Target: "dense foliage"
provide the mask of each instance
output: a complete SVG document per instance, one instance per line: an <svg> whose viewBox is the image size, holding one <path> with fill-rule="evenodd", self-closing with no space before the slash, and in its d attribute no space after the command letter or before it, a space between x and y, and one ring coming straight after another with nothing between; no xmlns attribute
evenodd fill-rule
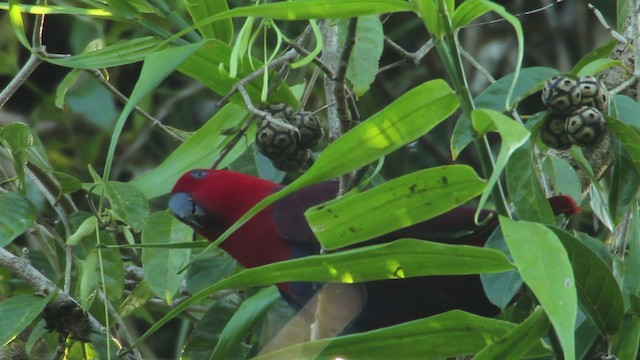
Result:
<svg viewBox="0 0 640 360"><path fill-rule="evenodd" d="M640 127L634 77L640 74L633 60L639 37L632 26L638 17L637 1L599 1L593 13L584 2L567 1L533 12L487 0L309 0L245 3L222 0L79 1L0 2L0 71L6 81L0 94L0 328L0 358L137 358L232 359L337 358L452 358L469 355L479 359L546 358L582 359L605 358L636 359L640 338L640 214L637 201L640 182ZM487 296L504 311L495 320L457 310L376 331L304 342L287 348L260 352L293 313L272 284L300 279L333 283L397 277L377 260L380 256L402 268L402 276L481 274ZM276 200L312 184L335 178L374 188L360 196L344 196L330 206L349 222L337 222L320 209L305 213L325 249L339 249L431 217L468 202L498 211L500 225L484 249L400 241L392 244L245 269L214 246L246 220ZM166 194L186 170L216 166L288 184L251 210L213 245L194 236L191 229L166 212ZM255 148L257 123L267 121L266 105L280 103L318 113L326 136L318 146L306 145L301 171L283 172ZM557 150L541 139L555 110L547 80L560 74L574 82L560 95L575 96L574 84L602 82L608 89L608 106L598 103L602 117L590 122L578 98L562 119L573 119L570 140ZM547 200L553 194L571 194L583 211L570 219L554 216ZM366 232L344 231L364 217ZM583 141L577 137L593 127L599 133Z"/></svg>

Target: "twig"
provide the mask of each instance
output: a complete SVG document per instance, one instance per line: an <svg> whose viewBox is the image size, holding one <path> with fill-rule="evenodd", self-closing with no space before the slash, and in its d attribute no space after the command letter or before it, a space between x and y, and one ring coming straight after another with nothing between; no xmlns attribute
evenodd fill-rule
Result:
<svg viewBox="0 0 640 360"><path fill-rule="evenodd" d="M334 89L336 101L336 105L341 125L342 133L346 133L350 127L351 115L348 108L345 80L350 57L356 41L356 34L358 18L350 18L347 27L347 33L345 43L341 53L335 78Z"/></svg>
<svg viewBox="0 0 640 360"><path fill-rule="evenodd" d="M271 113L259 109L254 106L250 97L250 96L244 86L239 83L234 86L241 95L243 99L248 110L255 115L259 116L268 121L293 131L298 132L298 128L286 122L281 119L274 117Z"/></svg>
<svg viewBox="0 0 640 360"><path fill-rule="evenodd" d="M333 79L335 76L333 72L321 59L317 57L313 57L311 61L322 71L328 76ZM311 53L298 44L294 42L287 42L288 45L294 49L301 55L306 56Z"/></svg>
<svg viewBox="0 0 640 360"><path fill-rule="evenodd" d="M122 318L115 307L111 303L107 297L102 290L98 289L97 293L102 301L107 305L109 314L113 317L115 322L120 325L118 330L126 341L127 346L135 342L132 336ZM133 348L132 351L133 356L137 359L142 360L142 356L138 348Z"/></svg>
<svg viewBox="0 0 640 360"><path fill-rule="evenodd" d="M612 96L624 91L625 90L633 85L638 81L638 76L637 78L635 75L621 83L617 87L612 90L609 91L610 95Z"/></svg>
<svg viewBox="0 0 640 360"><path fill-rule="evenodd" d="M413 52L409 52L393 41L387 36L385 36L384 39L385 44L393 51L395 52L406 60L412 63L417 66L420 62L428 53L434 47L434 43L433 39L431 39L421 46L417 51Z"/></svg>
<svg viewBox="0 0 640 360"><path fill-rule="evenodd" d="M80 307L76 300L67 294L63 292L50 280L32 266L28 260L19 257L9 252L3 248L0 248L0 266L10 270L13 274L22 279L39 293L50 294L58 292L58 298L63 301L70 301ZM88 315L91 327L96 331L105 334L106 330L102 324L89 313Z"/></svg>
<svg viewBox="0 0 640 360"><path fill-rule="evenodd" d="M474 57L461 47L459 47L459 50L462 56L487 79L488 82L492 84L496 81L493 77Z"/></svg>
<svg viewBox="0 0 640 360"><path fill-rule="evenodd" d="M257 78L263 75L265 70L267 70L278 67L291 62L298 57L298 53L295 49L291 49L281 56L279 58L275 59L264 66L258 69L244 78L240 80L231 88L230 92L221 99L216 103L216 107L220 107L227 103L232 95L233 95L238 91L240 87L244 88L252 81Z"/></svg>
<svg viewBox="0 0 640 360"><path fill-rule="evenodd" d="M158 131L172 140L178 143L184 142L184 139L173 132L166 127L158 120L136 105L134 107L134 111L144 118L152 128ZM129 99L111 84L108 81L99 70L86 70L99 81L102 86L110 92L116 99L125 104L129 102Z"/></svg>
<svg viewBox="0 0 640 360"><path fill-rule="evenodd" d="M614 39L621 43L626 44L628 43L628 40L614 29L610 27L600 11L591 4L589 3L588 2L587 6L594 14L603 27L607 30Z"/></svg>
<svg viewBox="0 0 640 360"><path fill-rule="evenodd" d="M316 68L313 72L309 81L301 98L300 103L300 110L304 109L306 105L314 87L320 72L320 68Z"/></svg>

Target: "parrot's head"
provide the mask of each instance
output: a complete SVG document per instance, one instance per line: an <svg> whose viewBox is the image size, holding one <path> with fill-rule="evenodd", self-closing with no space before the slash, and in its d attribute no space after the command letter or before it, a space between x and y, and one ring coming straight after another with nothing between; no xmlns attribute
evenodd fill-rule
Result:
<svg viewBox="0 0 640 360"><path fill-rule="evenodd" d="M202 235L210 239L215 239L255 204L276 190L278 185L269 181L230 171L206 169L197 169L188 172L181 176L172 190L168 205L170 212L179 220L189 225Z"/></svg>

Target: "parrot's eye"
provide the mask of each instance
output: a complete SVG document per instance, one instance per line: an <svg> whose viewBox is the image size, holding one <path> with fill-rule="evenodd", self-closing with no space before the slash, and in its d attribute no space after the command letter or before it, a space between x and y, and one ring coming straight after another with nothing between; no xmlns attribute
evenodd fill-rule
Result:
<svg viewBox="0 0 640 360"><path fill-rule="evenodd" d="M198 179L203 178L205 177L207 173L203 170L195 170L191 172L191 176L194 178Z"/></svg>

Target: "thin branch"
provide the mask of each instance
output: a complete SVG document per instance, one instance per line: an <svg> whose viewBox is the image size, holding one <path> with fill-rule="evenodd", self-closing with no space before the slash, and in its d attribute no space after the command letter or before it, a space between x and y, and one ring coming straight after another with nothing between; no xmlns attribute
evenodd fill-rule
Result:
<svg viewBox="0 0 640 360"><path fill-rule="evenodd" d="M433 39L431 39L421 46L417 51L413 52L409 52L393 41L387 36L385 36L384 41L385 45L402 57L406 60L417 66L423 58L427 55L430 50L434 48L434 43Z"/></svg>
<svg viewBox="0 0 640 360"><path fill-rule="evenodd" d="M341 123L342 133L346 133L350 129L351 115L348 108L345 80L350 57L356 41L356 34L358 18L350 18L347 27L347 31L345 43L339 58L338 67L335 78L334 89L336 100L336 105L339 117Z"/></svg>
<svg viewBox="0 0 640 360"><path fill-rule="evenodd" d="M181 143L185 140L170 130L158 120L136 105L133 110L147 121L151 127L175 142ZM124 104L128 103L129 99L111 84L103 75L101 71L97 70L86 70L99 81L102 86L106 89L118 100Z"/></svg>
<svg viewBox="0 0 640 360"><path fill-rule="evenodd" d="M122 335L127 344L127 346L134 343L134 339L123 320L118 311L111 303L107 297L99 288L97 292L100 298L107 306L109 314L114 318L114 320L119 326L118 330ZM138 348L133 348L132 353L135 358L139 360L143 359L141 354Z"/></svg>
<svg viewBox="0 0 640 360"><path fill-rule="evenodd" d="M603 27L607 30L614 39L621 43L626 44L628 43L628 40L614 29L610 27L600 11L591 4L589 3L588 2L587 6L594 14Z"/></svg>
<svg viewBox="0 0 640 360"><path fill-rule="evenodd" d="M328 76L333 79L335 76L333 72L321 59L317 57L313 57L311 61L322 71ZM311 53L298 44L294 42L287 42L288 45L294 49L301 55L306 56Z"/></svg>
<svg viewBox="0 0 640 360"><path fill-rule="evenodd" d="M488 82L492 84L496 81L493 77L474 57L461 47L459 47L459 50L462 56L487 79Z"/></svg>

